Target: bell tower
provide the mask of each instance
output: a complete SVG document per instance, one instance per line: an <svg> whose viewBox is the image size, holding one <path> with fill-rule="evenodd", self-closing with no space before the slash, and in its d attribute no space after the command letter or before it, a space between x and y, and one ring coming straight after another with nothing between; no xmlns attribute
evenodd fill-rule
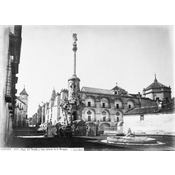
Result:
<svg viewBox="0 0 175 175"><path fill-rule="evenodd" d="M27 113L28 109L28 96L29 96L27 92L26 93L25 85L23 89L20 93L20 100L21 100L26 104L26 108L25 110Z"/></svg>
<svg viewBox="0 0 175 175"><path fill-rule="evenodd" d="M76 57L77 45L76 41L77 43L77 34L75 33L73 33L73 49L72 49L74 53L74 69L73 69L74 71L72 76L68 81L68 100L75 100L77 97L78 93L80 90L80 80L76 75Z"/></svg>

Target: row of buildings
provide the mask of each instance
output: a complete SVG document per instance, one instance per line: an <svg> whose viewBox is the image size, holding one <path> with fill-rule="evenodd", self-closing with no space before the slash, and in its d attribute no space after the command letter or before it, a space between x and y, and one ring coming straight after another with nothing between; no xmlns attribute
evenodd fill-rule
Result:
<svg viewBox="0 0 175 175"><path fill-rule="evenodd" d="M10 137L10 136L12 132L13 123L15 118L16 100L16 95L17 91L16 86L18 79L17 75L19 71L20 57L21 47L22 37L21 39L22 26L18 26L14 25L10 26L2 26L1 24L0 29L0 81L0 147L4 147Z"/></svg>
<svg viewBox="0 0 175 175"><path fill-rule="evenodd" d="M48 102L44 103L42 101L42 103L38 105L38 108L36 112L32 117L30 120L29 124L32 125L34 125L39 126L40 124L47 123L52 123L53 125L57 123L59 121L60 113L60 94L58 93L56 93L55 89L53 89L50 100Z"/></svg>
<svg viewBox="0 0 175 175"><path fill-rule="evenodd" d="M161 108L163 103L168 103L171 99L171 88L166 86L157 81L156 75L153 82L148 87L143 89L143 94L140 93L136 94L129 94L126 90L122 88L117 85L110 89L103 89L91 87L82 87L80 91L80 79L76 75L76 55L77 47L76 40L77 42L76 34L73 34L74 41L73 45L74 59L74 73L72 77L68 79L68 88L57 92L53 89L49 102L43 103L41 106L40 104L37 111L32 117L32 123L38 125L45 123L51 123L53 126L57 123L71 124L75 121L80 120L87 124L85 125L98 126L98 130L115 130L120 133L122 125L124 120L123 116L134 109L156 108L156 112Z"/></svg>

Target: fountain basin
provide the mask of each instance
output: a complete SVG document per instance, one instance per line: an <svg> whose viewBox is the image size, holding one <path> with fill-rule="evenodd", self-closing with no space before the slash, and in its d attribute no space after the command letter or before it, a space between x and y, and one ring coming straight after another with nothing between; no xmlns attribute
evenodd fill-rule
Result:
<svg viewBox="0 0 175 175"><path fill-rule="evenodd" d="M157 142L157 140L153 138L143 137L131 137L123 136L125 137L121 136L110 136L112 137L107 137L107 139L102 141L102 142L114 144L132 145L149 145L162 144L159 142Z"/></svg>

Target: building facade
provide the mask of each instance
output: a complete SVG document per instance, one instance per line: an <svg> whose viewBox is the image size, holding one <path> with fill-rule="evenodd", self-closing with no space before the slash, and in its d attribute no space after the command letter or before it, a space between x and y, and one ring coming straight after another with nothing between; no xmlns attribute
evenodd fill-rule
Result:
<svg viewBox="0 0 175 175"><path fill-rule="evenodd" d="M121 127L121 123L125 122L124 121L123 116L124 115L126 111L131 110L134 108L144 106L153 106L157 104L153 101L147 98L143 98L140 94L133 95L129 94L123 89L116 85L113 89L109 90L100 89L96 88L83 87L81 90L81 97L83 104L84 102L85 107L82 112L82 119L87 122L92 122L95 124L99 124L100 130L104 130L106 127L109 131L111 127L112 130L119 130Z"/></svg>
<svg viewBox="0 0 175 175"><path fill-rule="evenodd" d="M82 105L78 108L73 107L73 109L71 109L70 115L72 120L80 120L84 121L87 125L94 126L98 127L98 131L109 132L121 133L124 131L122 130L124 119L123 117L126 112L135 108L154 106L157 106L156 101L152 100L148 98L142 97L140 93L136 94L130 94L125 90L119 87L120 86L116 86L110 90L96 88L88 87L82 87L82 89L78 91L77 92L80 98ZM72 89L69 88L69 90L63 90L61 91L60 102L62 105L62 102L67 100L68 101L71 99ZM60 120L61 122L65 122L67 117L64 112L60 112ZM60 111L63 111L62 107L60 105ZM72 87L72 82L71 85Z"/></svg>
<svg viewBox="0 0 175 175"><path fill-rule="evenodd" d="M18 77L15 75L18 74L18 68L20 61L21 44L22 40L21 36L22 26L0 26L0 78L1 76L0 85L0 147L4 147L8 140L11 134L12 130L12 123L14 119L15 107L16 98L15 94L17 93L16 86L17 80L18 82Z"/></svg>
<svg viewBox="0 0 175 175"><path fill-rule="evenodd" d="M38 108L36 114L32 115L34 116L32 117L34 122L32 123L35 124L37 126L42 125L40 124L51 123L53 125L54 125L59 122L60 116L60 95L58 92L57 94L54 88L52 91L51 97L49 101L45 103L43 101L42 103L38 105Z"/></svg>
<svg viewBox="0 0 175 175"><path fill-rule="evenodd" d="M19 127L26 127L27 125L28 109L28 96L29 96L25 89L25 86L24 89L21 91L19 96L17 98L16 96L15 112L13 126L14 127L18 128Z"/></svg>

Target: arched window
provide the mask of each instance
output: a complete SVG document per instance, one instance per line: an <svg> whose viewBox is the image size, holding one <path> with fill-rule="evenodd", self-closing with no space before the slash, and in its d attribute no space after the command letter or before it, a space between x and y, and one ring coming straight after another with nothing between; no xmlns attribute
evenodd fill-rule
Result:
<svg viewBox="0 0 175 175"><path fill-rule="evenodd" d="M88 107L91 107L91 103L92 102L88 101Z"/></svg>
<svg viewBox="0 0 175 175"><path fill-rule="evenodd" d="M103 116L103 121L106 121L106 116Z"/></svg>
<svg viewBox="0 0 175 175"><path fill-rule="evenodd" d="M110 115L108 111L104 110L103 109L101 117L101 121L110 121Z"/></svg>
<svg viewBox="0 0 175 175"><path fill-rule="evenodd" d="M101 107L104 108L108 108L109 106L108 100L106 98L102 98L101 101Z"/></svg>
<svg viewBox="0 0 175 175"><path fill-rule="evenodd" d="M122 109L123 107L122 101L120 99L116 99L114 103L115 104L115 108L118 109Z"/></svg>
<svg viewBox="0 0 175 175"><path fill-rule="evenodd" d="M121 111L117 111L115 114L114 121L117 122L123 121L123 115Z"/></svg>
<svg viewBox="0 0 175 175"><path fill-rule="evenodd" d="M89 109L85 111L85 117L84 115L83 120L87 121L91 121L94 122L95 120L95 112L93 110Z"/></svg>
<svg viewBox="0 0 175 175"><path fill-rule="evenodd" d="M91 116L88 116L88 121L91 121Z"/></svg>
<svg viewBox="0 0 175 175"><path fill-rule="evenodd" d="M87 112L88 115L91 115L92 113L89 109Z"/></svg>
<svg viewBox="0 0 175 175"><path fill-rule="evenodd" d="M91 107L95 107L95 102L93 98L88 97L85 101L86 106Z"/></svg>
<svg viewBox="0 0 175 175"><path fill-rule="evenodd" d="M116 116L120 116L120 112L117 111L116 114Z"/></svg>
<svg viewBox="0 0 175 175"><path fill-rule="evenodd" d="M127 102L127 105L128 109L134 108L134 102L130 100Z"/></svg>

